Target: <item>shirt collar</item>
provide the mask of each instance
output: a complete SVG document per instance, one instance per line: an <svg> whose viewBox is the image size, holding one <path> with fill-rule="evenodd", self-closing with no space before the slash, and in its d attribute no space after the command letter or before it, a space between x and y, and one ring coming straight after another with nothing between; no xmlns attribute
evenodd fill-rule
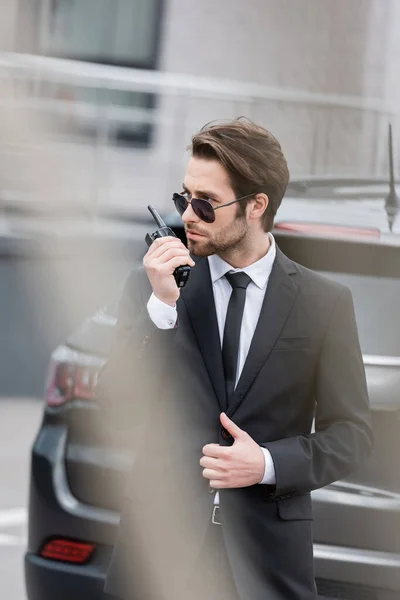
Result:
<svg viewBox="0 0 400 600"><path fill-rule="evenodd" d="M276 255L276 246L274 238L272 234L268 233L270 244L267 254L257 261L250 265L242 269L234 269L231 265L215 254L208 257L211 279L213 284L228 272L237 272L241 271L245 272L260 289L264 289L266 285L270 275Z"/></svg>

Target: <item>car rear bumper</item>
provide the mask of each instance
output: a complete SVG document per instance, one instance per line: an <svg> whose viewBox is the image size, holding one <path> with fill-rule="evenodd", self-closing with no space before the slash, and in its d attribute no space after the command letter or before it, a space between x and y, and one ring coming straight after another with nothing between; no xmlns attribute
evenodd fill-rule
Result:
<svg viewBox="0 0 400 600"><path fill-rule="evenodd" d="M360 600L397 600L400 595L400 555L321 545L315 543L314 550L318 588L321 594L329 594L330 598L338 598ZM43 558L31 553L25 553L25 572L28 600L41 600L57 597L57 600L69 600L73 598L89 600L110 600L111 597L103 592L105 573L100 565L72 565Z"/></svg>
<svg viewBox="0 0 400 600"><path fill-rule="evenodd" d="M24 562L26 587L28 600L44 600L56 598L60 600L82 599L89 600L98 600L105 599L110 600L110 596L103 593L105 575L97 565L88 565L78 566L45 559L31 553L26 553Z"/></svg>

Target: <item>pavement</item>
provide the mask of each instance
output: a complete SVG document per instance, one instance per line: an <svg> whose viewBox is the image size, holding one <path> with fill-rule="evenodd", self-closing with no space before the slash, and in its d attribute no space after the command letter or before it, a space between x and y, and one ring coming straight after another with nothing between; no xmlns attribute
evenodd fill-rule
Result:
<svg viewBox="0 0 400 600"><path fill-rule="evenodd" d="M40 424L43 406L43 401L35 398L2 398L0 400L0 577L2 589L1 598L15 600L26 600L23 565L23 556L25 551L27 535L27 512L29 481L30 449Z"/></svg>

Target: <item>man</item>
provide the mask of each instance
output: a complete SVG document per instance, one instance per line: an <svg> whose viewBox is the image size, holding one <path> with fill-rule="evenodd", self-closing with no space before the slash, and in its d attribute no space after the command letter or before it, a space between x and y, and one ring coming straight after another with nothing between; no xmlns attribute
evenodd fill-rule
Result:
<svg viewBox="0 0 400 600"><path fill-rule="evenodd" d="M316 597L313 568L311 491L345 476L367 456L372 446L367 390L350 290L294 263L279 250L270 231L289 180L287 164L277 140L267 130L244 119L208 125L192 138L191 154L181 193L174 196L175 205L184 220L188 249L177 239L169 236L153 242L143 261L144 268L130 275L121 301L115 346L98 383L98 398L108 418L123 428L140 420L145 423L141 443L128 484L120 529L105 588L107 592L128 599L148 600L189 598L209 600L308 600ZM179 291L172 273L182 264L193 267L187 286ZM315 415L315 432L310 432Z"/></svg>

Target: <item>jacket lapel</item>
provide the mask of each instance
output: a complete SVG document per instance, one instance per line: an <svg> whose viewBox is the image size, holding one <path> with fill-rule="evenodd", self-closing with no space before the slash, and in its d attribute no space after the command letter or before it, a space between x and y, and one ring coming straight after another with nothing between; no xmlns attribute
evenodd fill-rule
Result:
<svg viewBox="0 0 400 600"><path fill-rule="evenodd" d="M269 280L260 315L244 367L234 393L230 401L227 413L230 417L238 407L242 401L261 368L267 359L284 326L297 295L298 287L293 276L296 272L293 264L277 247L277 254Z"/></svg>
<svg viewBox="0 0 400 600"><path fill-rule="evenodd" d="M197 261L195 266L192 270L189 281L186 287L182 289L181 296L183 300L203 358L218 400L221 410L226 410L226 396L221 347L211 279L208 261L206 258Z"/></svg>

